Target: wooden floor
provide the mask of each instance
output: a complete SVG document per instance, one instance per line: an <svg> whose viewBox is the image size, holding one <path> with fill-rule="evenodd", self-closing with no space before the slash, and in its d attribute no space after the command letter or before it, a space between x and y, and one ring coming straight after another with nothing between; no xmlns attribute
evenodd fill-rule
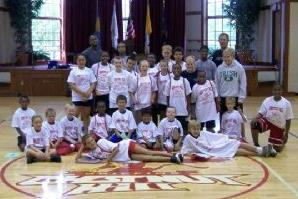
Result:
<svg viewBox="0 0 298 199"><path fill-rule="evenodd" d="M32 197L47 198L121 198L195 198L213 199L218 198L270 198L277 199L298 198L298 174L297 170L298 160L298 122L295 118L292 122L291 134L286 148L278 157L265 159L256 157L252 158L238 157L232 160L214 160L206 162L193 162L187 159L183 165L176 165L163 163L143 163L133 162L122 164L114 163L111 167L102 164L94 165L74 164L74 156L63 157L63 163L37 163L30 165L25 164L23 154L18 151L16 145L16 133L10 126L12 113L18 106L17 99L0 97L0 104L0 146L0 159L1 169L0 198L28 198ZM65 97L31 97L31 106L36 112L43 115L47 107L56 108L59 119L63 114L63 105L70 100ZM245 112L249 119L254 116L260 104L264 97L250 97L245 104ZM297 103L298 97L290 97L294 110L294 115L298 109ZM260 136L261 143L265 144L268 134ZM250 132L246 123L246 134L251 143Z"/></svg>

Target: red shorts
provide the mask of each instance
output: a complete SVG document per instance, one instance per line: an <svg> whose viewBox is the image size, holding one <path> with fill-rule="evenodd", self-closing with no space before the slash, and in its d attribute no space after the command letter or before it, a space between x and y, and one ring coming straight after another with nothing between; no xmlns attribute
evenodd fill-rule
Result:
<svg viewBox="0 0 298 199"><path fill-rule="evenodd" d="M283 146L283 143L284 129L282 129L269 122L269 121L264 118L260 118L257 120L258 126L255 128L257 129L262 133L268 130L270 130L270 134L268 140L268 142L276 146Z"/></svg>
<svg viewBox="0 0 298 199"><path fill-rule="evenodd" d="M130 158L131 159L132 159L131 157L131 153L132 155L135 151L135 150L137 143L133 141L130 141L129 144L128 150L128 154Z"/></svg>

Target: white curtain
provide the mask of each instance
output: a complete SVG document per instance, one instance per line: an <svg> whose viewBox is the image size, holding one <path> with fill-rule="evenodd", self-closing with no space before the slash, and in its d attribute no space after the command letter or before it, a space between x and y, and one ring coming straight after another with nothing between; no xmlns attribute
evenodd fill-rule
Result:
<svg viewBox="0 0 298 199"><path fill-rule="evenodd" d="M253 43L252 44L252 49L254 49L255 55L254 54L255 61L262 62L271 62L272 60L272 10L270 9L265 9L267 10L262 10L260 13L259 18L255 25L255 31L254 36L255 34L255 39Z"/></svg>
<svg viewBox="0 0 298 199"><path fill-rule="evenodd" d="M15 62L15 49L14 32L12 28L11 29L10 21L9 12L4 11L0 11L0 22L1 26L0 37L0 64L13 63Z"/></svg>

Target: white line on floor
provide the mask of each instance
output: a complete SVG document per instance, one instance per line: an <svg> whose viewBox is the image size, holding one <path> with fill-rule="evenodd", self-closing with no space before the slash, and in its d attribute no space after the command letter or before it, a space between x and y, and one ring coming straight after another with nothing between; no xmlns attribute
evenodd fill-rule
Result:
<svg viewBox="0 0 298 199"><path fill-rule="evenodd" d="M260 158L257 158L258 160L259 161L266 166L271 173L287 188L288 189L297 197L298 197L298 191L290 184L282 177L273 169L266 163Z"/></svg>

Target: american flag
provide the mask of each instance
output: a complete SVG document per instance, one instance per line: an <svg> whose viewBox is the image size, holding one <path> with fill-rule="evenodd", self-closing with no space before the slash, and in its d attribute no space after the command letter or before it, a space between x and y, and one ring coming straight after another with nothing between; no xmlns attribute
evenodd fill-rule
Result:
<svg viewBox="0 0 298 199"><path fill-rule="evenodd" d="M132 11L131 6L131 0L130 3L130 11L129 15L127 28L126 33L126 39L134 39L135 37L135 31L132 18L131 13L131 9Z"/></svg>
<svg viewBox="0 0 298 199"><path fill-rule="evenodd" d="M135 37L135 31L133 23L133 21L134 20L130 19L129 18L127 28L126 39L134 39Z"/></svg>

